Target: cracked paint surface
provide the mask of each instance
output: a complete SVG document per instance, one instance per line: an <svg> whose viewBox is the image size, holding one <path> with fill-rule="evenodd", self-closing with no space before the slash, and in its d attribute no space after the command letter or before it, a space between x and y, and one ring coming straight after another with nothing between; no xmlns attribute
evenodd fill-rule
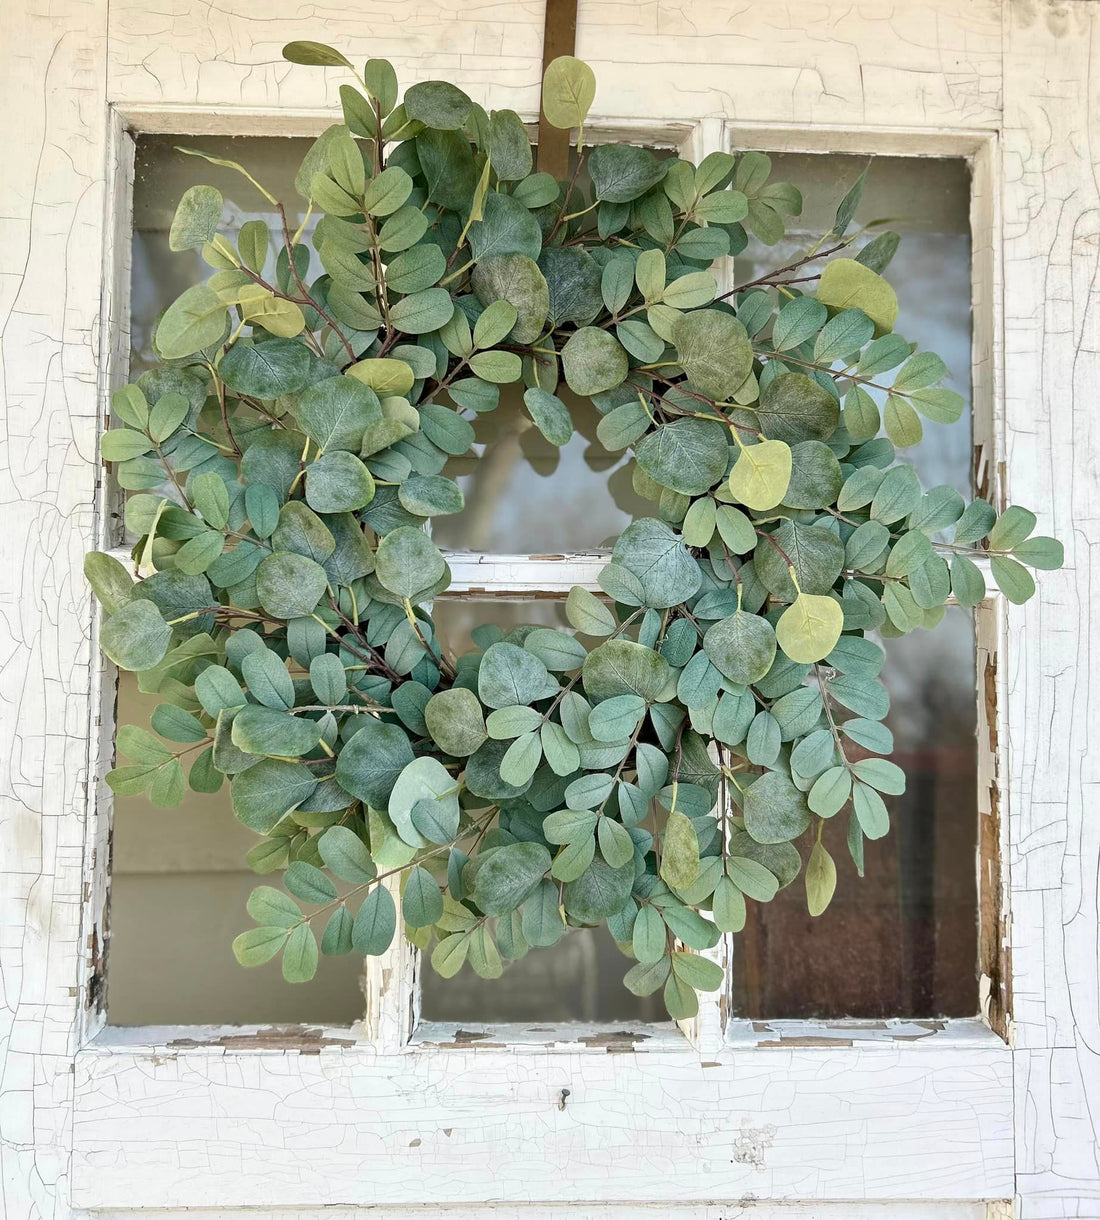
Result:
<svg viewBox="0 0 1100 1220"><path fill-rule="evenodd" d="M412 955L372 966L366 1034L289 1035L283 1048L240 1030L215 1047L185 1028L128 1048L113 1039L74 1055L101 1026L110 817L93 784L106 756L91 607L80 573L82 553L101 542L97 425L125 335L124 252L127 220L108 105L159 130L311 128L338 109L338 74L295 69L278 58L283 42L313 33L350 53L391 57L403 82L447 75L481 102L535 114L543 16L541 0L506 5L439 0L307 5L298 0L110 0L61 0L7 0L0 79L10 137L0 187L0 364L4 527L0 534L0 1213L12 1219L71 1216L73 1204L119 1220L133 1208L256 1206L256 1215L341 1216L349 1204L431 1202L421 1216L474 1216L471 1191L487 1191L531 1220L644 1214L650 1204L675 1220L812 1215L973 1220L1015 1189L1023 1220L1056 1220L1100 1214L1100 819L1093 815L1100 778L1089 736L1098 660L1089 646L1092 553L1100 514L1100 329L1097 322L1100 5L1091 0L908 0L755 4L734 0L581 0L577 51L598 73L597 109L609 123L675 125L744 146L760 127L818 132L807 147L839 146L870 127L883 151L941 147L946 132L983 144L993 192L974 213L988 261L977 269L976 372L996 441L982 463L1013 499L1043 506L1040 530L1067 539L1067 569L1044 575L1039 598L993 616L997 809L1002 875L989 881L996 924L989 951L1007 974L990 980L990 1016L1013 1034L1012 1050L971 1030L732 1029L723 1047L716 1016L696 1050L602 1043L557 1047L407 1046L415 1019ZM505 574L520 585L527 579L519 556ZM837 1211L797 1200L845 1200Z"/></svg>

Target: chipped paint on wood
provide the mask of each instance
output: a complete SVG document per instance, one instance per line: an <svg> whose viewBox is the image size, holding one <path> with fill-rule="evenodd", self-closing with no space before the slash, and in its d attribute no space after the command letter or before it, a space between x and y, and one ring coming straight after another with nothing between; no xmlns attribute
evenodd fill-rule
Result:
<svg viewBox="0 0 1100 1220"><path fill-rule="evenodd" d="M111 720L80 563L87 547L113 540L95 449L108 389L126 363L127 122L149 131L316 132L338 113L338 74L291 69L277 55L282 43L311 29L353 56L389 56L404 81L447 75L482 102L535 117L542 7L400 2L372 13L270 0L259 22L252 5L181 0L106 0L17 0L8 4L0 88L13 129L0 192L5 241L0 247L6 527L0 539L5 615L3 750L0 1069L1 1211L13 1219L72 1216L71 1206L104 1206L103 1217L195 1206L212 1218L236 1200L254 1215L342 1218L346 1205L419 1201L421 1217L482 1215L492 1203L525 1220L659 1214L678 1220L835 1216L930 1220L1005 1220L1014 1188L1023 1220L1057 1220L1100 1212L1098 965L1100 822L1089 814L1100 778L1088 738L1097 661L1089 647L1090 547L1100 509L1095 453L1100 361L1096 332L1100 200L1094 175L1100 5L1060 0L870 0L869 4L623 6L600 0L582 6L577 51L597 69L599 138L652 138L698 157L722 145L970 156L974 173L974 397L979 487L997 504L1007 497L1040 506L1040 530L1067 539L1067 569L1043 576L1039 597L1020 610L992 598L979 616L980 641L997 689L983 728L982 935L987 1020L1015 1040L1011 1049L974 1021L934 1030L778 1023L747 1030L721 996L687 1040L671 1029L623 1047L564 1030L491 1031L442 1052L416 1013L416 953L387 958L368 968L368 1021L350 1031L103 1030L111 808L97 780L110 755ZM593 584L602 555L474 559L460 575L469 594L500 597L546 581ZM310 1158L289 1159L283 1149L307 1143ZM687 1206L684 1181L709 1196Z"/></svg>

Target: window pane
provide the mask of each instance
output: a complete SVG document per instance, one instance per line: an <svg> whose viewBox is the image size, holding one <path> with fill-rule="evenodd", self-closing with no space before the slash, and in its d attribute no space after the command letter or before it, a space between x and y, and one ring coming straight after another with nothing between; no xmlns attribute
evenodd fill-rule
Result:
<svg viewBox="0 0 1100 1220"><path fill-rule="evenodd" d="M190 137L156 135L139 137L136 142L133 212L131 291L131 376L135 376L157 362L150 342L156 319L185 289L212 276L215 270L203 261L199 250L172 252L167 241L177 202L186 190L197 183L213 185L221 191L225 202L221 231L235 244L242 223L262 218L276 234L280 224L278 216L261 194L240 173L176 151L179 144L242 163L286 208L292 225L304 217L305 205L294 189L294 175L312 140L299 138L261 137ZM271 250L267 272L274 269L274 254ZM314 264L313 273L320 273L319 264Z"/></svg>
<svg viewBox="0 0 1100 1220"><path fill-rule="evenodd" d="M440 978L426 961L422 968L422 1013L426 1020L478 1022L571 1021L667 1021L660 996L634 997L621 982L632 961L620 953L605 926L594 929L572 929L552 948L532 949L519 961L506 962L503 977L493 980L480 979L467 965L451 981ZM481 624L496 623L506 632L521 623L569 629L562 602L553 600L518 602L467 602L445 599L436 602L433 612L441 645L455 653L474 647L469 633Z"/></svg>
<svg viewBox="0 0 1100 1220"><path fill-rule="evenodd" d="M557 392L570 409L577 432L561 450L547 442L534 426L523 405L521 386L503 386L498 410L474 419L476 442L473 455L452 459L445 473L458 479L467 499L463 512L433 520L433 536L440 546L501 554L595 549L610 544L636 516L652 515L654 506L633 492L629 457L607 452L595 437L600 415L592 403L569 392L563 381Z"/></svg>
<svg viewBox="0 0 1100 1220"><path fill-rule="evenodd" d="M218 794L202 795L189 790L181 807L166 810L153 807L145 797L115 797L114 806L108 986L108 1011L111 1024L241 1024L308 1022L345 1025L362 1018L365 1004L359 983L363 960L353 955L320 959L318 974L309 986L294 986L283 981L278 960L248 971L238 965L230 948L235 935L253 925L244 907L251 889L265 880L248 870L244 854L260 840L235 819L227 782ZM132 674L120 675L117 722L146 726L159 698L140 694Z"/></svg>
<svg viewBox="0 0 1100 1220"><path fill-rule="evenodd" d="M885 839L865 842L865 877L859 879L846 848L847 813L827 821L824 840L837 865L837 891L827 912L813 920L807 913L802 877L765 904L749 903L749 922L735 941L735 1012L753 1018L973 1016L978 1010L976 858L976 722L974 636L970 615L950 607L935 634L935 646L923 632L884 642L888 658L882 673L893 704L886 722L895 733L895 760L908 775L905 796L888 798L892 830Z"/></svg>
<svg viewBox="0 0 1100 1220"><path fill-rule="evenodd" d="M857 249L886 227L902 235L897 253L883 274L898 292L899 313L895 329L908 340L941 356L951 374L942 384L970 399L971 244L969 230L970 173L966 161L960 158L921 158L875 157L871 163L857 217L858 224L885 219L890 222L856 241ZM868 163L867 157L832 154L776 154L771 154L773 180L790 181L802 189L804 206L801 217L789 221L786 235L778 245L767 247L754 240L735 261L735 283L746 283L796 259L831 228L838 203ZM966 495L971 494L971 414L969 406L954 425L926 423L923 442L906 453L926 485L950 484ZM884 375L887 386L893 373Z"/></svg>

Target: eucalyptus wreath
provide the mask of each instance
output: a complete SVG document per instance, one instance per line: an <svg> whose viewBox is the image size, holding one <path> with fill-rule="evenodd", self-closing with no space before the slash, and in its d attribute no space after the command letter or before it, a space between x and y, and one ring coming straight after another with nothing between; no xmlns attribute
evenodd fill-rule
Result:
<svg viewBox="0 0 1100 1220"><path fill-rule="evenodd" d="M852 229L862 177L840 203L834 227L798 260L737 289L719 293L711 264L745 249L748 232L773 245L802 204L795 186L772 181L766 154L712 152L697 165L624 143L586 145L583 126L596 89L591 69L570 56L549 65L542 90L546 119L578 134L570 182L534 170L527 128L513 110L485 111L451 83L427 80L399 95L392 65L371 59L360 76L339 51L299 41L283 52L292 63L348 68L355 81L340 88L344 120L316 139L295 181L318 221L292 230L284 205L237 163L197 153L249 177L281 222L247 221L235 245L219 232L224 199L211 185L184 193L170 229L172 250L199 250L214 272L167 307L154 332L159 365L117 392L101 452L125 490L135 574L104 552L87 556L86 574L102 607L101 649L160 700L147 727L121 726L110 788L166 807L230 781L235 816L260 837L247 862L285 885L256 887L246 907L256 925L232 945L245 967L281 956L287 981L308 981L322 954L383 954L399 925L442 975L500 976L505 962L603 920L631 964L624 983L636 995L662 990L671 1016L689 1018L722 971L702 953L745 924L747 899L765 903L802 873L811 915L827 909L837 878L821 827L847 811L847 847L861 874L865 841L888 833L887 797L905 786L892 752L880 638L936 626L949 597L973 607L986 593L979 552L1012 602L1034 593L1030 567L1058 567L1061 545L1033 534L1034 515L921 484L896 451L920 441L922 422L959 419L963 398L940 385L946 366L893 332L898 300L883 274L899 239ZM633 454L633 488L655 506L619 536L595 592L576 586L565 604L574 633L542 627L478 627L475 650L453 659L440 648L429 605L449 585L449 568L427 530L431 517L461 511L464 492L442 470L475 439L469 418L497 408L501 385L520 382L533 424L556 446L574 432L558 379L599 409L599 442Z"/></svg>

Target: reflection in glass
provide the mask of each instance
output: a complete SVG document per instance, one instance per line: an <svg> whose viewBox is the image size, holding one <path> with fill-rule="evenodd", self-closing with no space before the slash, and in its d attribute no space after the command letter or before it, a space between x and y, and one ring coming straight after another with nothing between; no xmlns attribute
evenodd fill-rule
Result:
<svg viewBox="0 0 1100 1220"><path fill-rule="evenodd" d="M739 1016L769 1018L932 1016L973 1016L978 1010L977 975L975 663L973 627L969 613L950 607L931 647L923 632L884 642L888 658L883 674L893 704L886 722L896 735L894 759L908 775L905 796L888 798L892 828L887 838L865 844L865 877L859 879L846 848L847 812L827 822L823 841L837 864L837 891L828 911L815 919L808 917L801 877L768 904L749 903L749 925L734 941L735 1011Z"/></svg>

